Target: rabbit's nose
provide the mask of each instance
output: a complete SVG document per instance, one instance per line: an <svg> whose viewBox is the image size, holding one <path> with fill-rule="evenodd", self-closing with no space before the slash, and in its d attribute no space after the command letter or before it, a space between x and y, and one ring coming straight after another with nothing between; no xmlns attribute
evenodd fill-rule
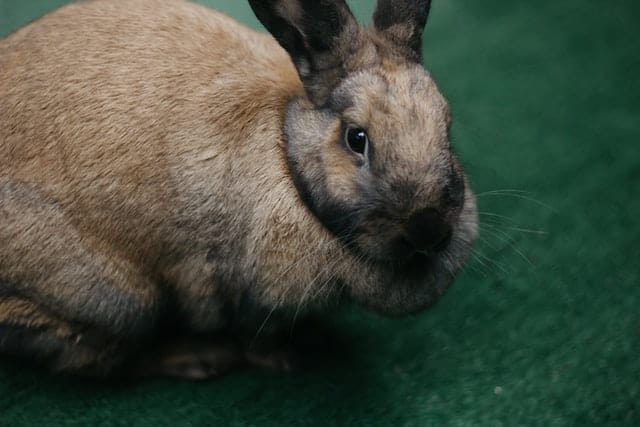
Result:
<svg viewBox="0 0 640 427"><path fill-rule="evenodd" d="M417 251L422 252L438 252L444 250L448 245L452 236L452 228L443 217L443 215L435 209L431 208L426 208L413 214L409 219L405 226L406 232L405 240Z"/></svg>

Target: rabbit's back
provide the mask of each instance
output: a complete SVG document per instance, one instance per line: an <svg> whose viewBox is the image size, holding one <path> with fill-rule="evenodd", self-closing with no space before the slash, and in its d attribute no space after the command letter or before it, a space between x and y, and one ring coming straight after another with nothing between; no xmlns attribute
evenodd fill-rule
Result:
<svg viewBox="0 0 640 427"><path fill-rule="evenodd" d="M255 174L256 159L248 158L243 144L254 144L249 153L270 153L278 143L286 99L302 87L286 53L271 38L248 29L221 14L192 3L160 0L96 1L69 5L0 40L0 149L0 171L15 182L22 182L58 202L78 227L101 240L157 262L163 245L179 245L178 240L194 236L176 236L176 222L182 221L183 229L197 229L202 212L190 212L207 203L203 198L214 194L234 197L233 181L225 169L234 162L235 174L246 177L245 186ZM262 165L282 174L281 158L259 157ZM274 137L255 139L255 127Z"/></svg>
<svg viewBox="0 0 640 427"><path fill-rule="evenodd" d="M252 31L221 14L197 5L180 1L142 0L122 1L114 0L72 4L44 17L0 41L0 94L2 98L0 130L3 139L0 149L5 150L6 167L50 153L58 158L60 153L43 149L46 140L68 150L88 150L78 142L84 138L91 139L92 157L99 157L108 143L122 143L128 147L109 147L129 150L136 149L127 140L160 142L168 132L196 125L198 121L227 130L242 119L228 120L229 111L239 116L238 105L256 102L256 91L266 97L279 95L299 83L286 53L269 37ZM224 117L225 123L215 123Z"/></svg>

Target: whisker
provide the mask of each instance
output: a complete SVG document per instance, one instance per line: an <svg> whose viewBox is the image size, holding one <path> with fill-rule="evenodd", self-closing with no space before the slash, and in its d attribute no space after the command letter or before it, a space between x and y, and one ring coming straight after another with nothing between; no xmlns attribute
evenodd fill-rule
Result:
<svg viewBox="0 0 640 427"><path fill-rule="evenodd" d="M348 239L351 237L349 233L345 233L344 235L332 236L327 240L321 243L319 247L309 251L285 268L285 269L274 282L280 281L288 272L297 267L304 261L310 257L318 253L327 249L327 246L338 243L343 239ZM269 312L260 326L251 342L250 347L254 343L266 326L276 309L282 307L290 294L296 287L294 286L288 286L281 294L277 301ZM303 290L303 294L297 305L292 324L292 330L302 305L306 298L308 291L312 288L313 284L324 272L329 264L333 266L341 259L337 258L332 262L320 268L320 271ZM332 277L326 281L326 284L331 283Z"/></svg>
<svg viewBox="0 0 640 427"><path fill-rule="evenodd" d="M497 189L495 190L491 190L478 193L476 193L476 196L480 196L498 194L517 194L530 195L534 193L528 191L516 189Z"/></svg>
<svg viewBox="0 0 640 427"><path fill-rule="evenodd" d="M320 270L310 282L306 285L302 295L301 296L295 310L290 331L290 337L293 333L293 329L301 308L305 301L308 293L311 289L318 278L323 274L324 274L327 269L332 267L339 262L338 258L331 263L323 266Z"/></svg>
<svg viewBox="0 0 640 427"><path fill-rule="evenodd" d="M326 249L327 246L335 242L331 239L321 243L320 246L309 251L287 266L284 270L274 281L276 283L283 279L286 275L288 273L310 257ZM275 311L281 307L282 307L285 301L293 287L287 287L284 292L282 292L277 301L270 310L264 320L261 324L249 345L252 346L266 326Z"/></svg>
<svg viewBox="0 0 640 427"><path fill-rule="evenodd" d="M250 342L248 348L252 348L255 342L259 336L266 326L267 323L279 305L279 303L275 303L271 309L268 313L264 320L259 327L256 333Z"/></svg>
<svg viewBox="0 0 640 427"><path fill-rule="evenodd" d="M479 217L487 217L482 219L484 224L486 224L486 221L492 221L496 224L498 224L505 229L516 231L524 233L544 235L548 235L547 231L518 227L514 219L501 215L493 213L485 212L479 212ZM504 220L514 225L504 225L500 223L500 220Z"/></svg>
<svg viewBox="0 0 640 427"><path fill-rule="evenodd" d="M484 224L484 226L489 228L488 230L485 228L485 231L493 233L493 236L509 246L524 260L533 267L535 266L531 260L527 257L518 249L516 247L514 243L515 241L510 235L504 232L498 228L489 224Z"/></svg>
<svg viewBox="0 0 640 427"><path fill-rule="evenodd" d="M536 230L523 228L517 227L510 227L506 226L508 227L503 227L508 230L521 232L524 233L540 235L548 235L549 233L543 230Z"/></svg>
<svg viewBox="0 0 640 427"><path fill-rule="evenodd" d="M479 241L483 243L488 246L491 250L495 251L499 249L499 248L492 243L491 243L489 239L485 238L480 235L481 236L478 236Z"/></svg>
<svg viewBox="0 0 640 427"><path fill-rule="evenodd" d="M472 263L469 264L469 267L475 270L479 274L484 277L488 277L490 276L489 272L492 272L490 268L481 258L476 255L475 251L470 251L470 255L472 259Z"/></svg>
<svg viewBox="0 0 640 427"><path fill-rule="evenodd" d="M512 223L516 223L513 219L506 216L488 212L483 212L481 211L477 214L481 217L488 217L491 219L499 219L507 221Z"/></svg>
<svg viewBox="0 0 640 427"><path fill-rule="evenodd" d="M483 254L470 243L465 241L459 243L463 244L467 249L471 250L469 253L475 261L480 263L484 267L491 271L491 267L494 267L498 269L507 276L511 274L505 267L496 261L491 259Z"/></svg>
<svg viewBox="0 0 640 427"><path fill-rule="evenodd" d="M526 201L536 204L545 208L553 212L557 212L557 210L551 206L541 201L531 197L525 196L526 192L517 192L494 190L496 191L487 192L476 194L477 197L494 196L498 196L509 197Z"/></svg>

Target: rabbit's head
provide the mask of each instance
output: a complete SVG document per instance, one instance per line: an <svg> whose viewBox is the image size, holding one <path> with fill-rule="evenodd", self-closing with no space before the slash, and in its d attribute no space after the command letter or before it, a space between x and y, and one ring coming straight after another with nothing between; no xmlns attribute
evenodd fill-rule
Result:
<svg viewBox="0 0 640 427"><path fill-rule="evenodd" d="M251 4L259 19L291 56L305 89L306 97L291 100L285 123L286 147L290 170L299 193L311 211L356 257L360 257L370 265L404 275L421 276L425 286L446 287L466 259L477 232L475 199L449 141L451 118L448 104L431 77L422 66L422 33L430 8L430 0L380 0L376 9L373 28L368 29L358 25L345 2L341 0L252 0ZM361 296L361 301L387 312L414 311L433 302L433 292L425 292L424 300L408 304L388 297L388 307L384 301L367 301L367 292L355 289L352 293Z"/></svg>

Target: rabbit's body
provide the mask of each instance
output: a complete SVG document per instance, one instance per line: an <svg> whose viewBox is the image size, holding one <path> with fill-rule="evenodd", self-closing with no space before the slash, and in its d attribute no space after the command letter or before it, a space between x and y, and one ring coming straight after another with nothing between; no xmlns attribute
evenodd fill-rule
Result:
<svg viewBox="0 0 640 427"><path fill-rule="evenodd" d="M307 119L305 93L314 91L318 83L302 83L289 56L273 38L252 31L211 10L181 1L140 0L130 1L104 0L70 5L35 22L0 41L0 313L0 350L47 359L57 369L106 374L145 341L154 337L169 316L193 334L245 328L255 334L271 309L295 311L338 295L345 284L348 294L391 312L414 311L431 303L443 292L464 257L442 260L452 266L442 279L434 272L407 273L384 262L378 263L351 249L305 197L305 176L296 172L298 151L287 151L287 141L301 130L322 131L317 121ZM469 216L464 242L469 245L475 232L473 196L467 191L464 213ZM352 168L338 159L329 165L337 171ZM367 50L358 57L364 61L373 54ZM351 185L339 180L333 184L340 188Z"/></svg>
<svg viewBox="0 0 640 427"><path fill-rule="evenodd" d="M68 266L73 239L82 258L87 251L114 261L105 270L132 269L126 280L112 280L120 285L141 281L146 306L160 304L159 295L147 300L148 284L160 280L174 286L177 300L206 306L206 317L215 316L214 304L201 304L204 290L219 292L219 286L202 286L193 282L214 283L221 277L234 276L234 286L243 287L255 281L270 257L296 256L307 251L298 237L274 229L306 224L293 235L316 239L320 231L294 193L282 148L282 131L287 99L303 90L287 55L272 38L254 32L217 13L187 2L134 1L97 2L69 6L18 32L2 43L1 68L20 70L1 77L0 165L9 203L16 198L9 219L16 224L2 230L22 234L29 224L49 224L51 210L59 216L44 235L60 234L60 243L47 240ZM33 248L35 243L3 236L2 260L12 260L53 274L42 258L51 259L49 255L32 251L26 259L14 244ZM46 213L28 215L21 192ZM69 270L60 279L60 290L52 285L51 293L58 294L69 287ZM67 27L79 22L76 35L50 29L56 25ZM107 43L90 34L109 34ZM303 274L314 274L307 262ZM13 278L26 287L27 278ZM95 297L97 306L108 296ZM87 304L91 317L95 311L93 304ZM136 285L124 290L135 294ZM272 250L259 250L268 243ZM212 295L214 303L221 297Z"/></svg>

